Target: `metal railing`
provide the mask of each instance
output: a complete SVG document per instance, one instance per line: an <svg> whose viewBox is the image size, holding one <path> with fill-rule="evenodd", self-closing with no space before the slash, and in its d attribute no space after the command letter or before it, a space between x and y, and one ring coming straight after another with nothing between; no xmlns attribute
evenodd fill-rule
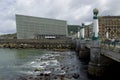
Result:
<svg viewBox="0 0 120 80"><path fill-rule="evenodd" d="M117 42L113 41L115 42L107 41L105 42L101 42L101 48L103 49L107 49L107 50L116 52L120 53L120 42Z"/></svg>

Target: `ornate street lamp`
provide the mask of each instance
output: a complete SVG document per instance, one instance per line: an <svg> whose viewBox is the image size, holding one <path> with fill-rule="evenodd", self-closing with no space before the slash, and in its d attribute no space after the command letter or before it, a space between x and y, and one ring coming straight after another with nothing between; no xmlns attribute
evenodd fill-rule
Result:
<svg viewBox="0 0 120 80"><path fill-rule="evenodd" d="M85 33L83 32L85 32L84 29L85 28L84 23L82 23L81 30L80 29L81 35L81 40L85 39L84 38Z"/></svg>
<svg viewBox="0 0 120 80"><path fill-rule="evenodd" d="M92 40L98 40L99 35L99 31L98 20L98 13L99 13L98 9L95 8L93 11L93 33Z"/></svg>
<svg viewBox="0 0 120 80"><path fill-rule="evenodd" d="M106 39L109 39L109 36L110 28L107 27L106 32Z"/></svg>

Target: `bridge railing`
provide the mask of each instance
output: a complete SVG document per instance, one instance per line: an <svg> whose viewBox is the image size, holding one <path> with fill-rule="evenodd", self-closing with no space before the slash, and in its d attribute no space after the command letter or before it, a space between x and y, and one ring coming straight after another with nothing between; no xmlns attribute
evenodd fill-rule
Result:
<svg viewBox="0 0 120 80"><path fill-rule="evenodd" d="M120 42L112 42L108 41L106 42L101 42L101 47L102 49L106 49L112 51L120 53Z"/></svg>

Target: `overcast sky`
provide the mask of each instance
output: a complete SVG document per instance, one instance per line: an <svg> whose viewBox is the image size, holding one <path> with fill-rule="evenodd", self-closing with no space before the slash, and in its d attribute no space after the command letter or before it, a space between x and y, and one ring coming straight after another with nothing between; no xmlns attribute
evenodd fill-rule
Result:
<svg viewBox="0 0 120 80"><path fill-rule="evenodd" d="M99 14L100 16L111 15L120 15L120 0L0 0L0 34L13 33L17 32L16 31L16 29L15 14L18 14L27 15L39 17L52 18L56 19L67 20L68 25L69 24L72 24L81 25L82 22L87 23L92 22L92 16L93 16L92 12L94 8L98 8L99 10Z"/></svg>

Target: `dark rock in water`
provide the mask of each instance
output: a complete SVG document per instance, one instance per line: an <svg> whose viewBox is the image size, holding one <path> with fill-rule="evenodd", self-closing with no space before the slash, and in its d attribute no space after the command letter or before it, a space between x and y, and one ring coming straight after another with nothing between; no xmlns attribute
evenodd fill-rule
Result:
<svg viewBox="0 0 120 80"><path fill-rule="evenodd" d="M33 79L33 77L29 77L29 79Z"/></svg>
<svg viewBox="0 0 120 80"><path fill-rule="evenodd" d="M42 73L40 73L40 76L44 76L44 74Z"/></svg>
<svg viewBox="0 0 120 80"><path fill-rule="evenodd" d="M23 77L19 77L18 80L27 80L27 78Z"/></svg>
<svg viewBox="0 0 120 80"><path fill-rule="evenodd" d="M50 74L45 74L45 76L50 76Z"/></svg>
<svg viewBox="0 0 120 80"><path fill-rule="evenodd" d="M79 78L79 74L78 73L74 73L73 76L73 78L78 79Z"/></svg>
<svg viewBox="0 0 120 80"><path fill-rule="evenodd" d="M54 76L54 79L57 79L57 76Z"/></svg>

